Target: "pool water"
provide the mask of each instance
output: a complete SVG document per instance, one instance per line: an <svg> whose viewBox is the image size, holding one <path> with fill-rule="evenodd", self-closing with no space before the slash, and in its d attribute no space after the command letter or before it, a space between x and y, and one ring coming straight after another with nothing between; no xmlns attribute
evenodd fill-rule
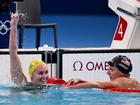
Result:
<svg viewBox="0 0 140 105"><path fill-rule="evenodd" d="M95 89L62 89L62 87L58 86L53 86L49 88L44 89L39 91L31 90L33 91L25 91L15 88L17 87L6 86L0 85L0 105L140 105L140 93L129 93L115 92L111 92L103 90Z"/></svg>

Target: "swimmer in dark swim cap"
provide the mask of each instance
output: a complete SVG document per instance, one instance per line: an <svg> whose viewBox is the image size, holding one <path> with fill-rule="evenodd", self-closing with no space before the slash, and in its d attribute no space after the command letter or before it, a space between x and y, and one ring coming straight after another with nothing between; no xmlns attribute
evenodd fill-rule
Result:
<svg viewBox="0 0 140 105"><path fill-rule="evenodd" d="M123 55L119 55L115 57L110 61L108 63L109 67L107 71L108 76L109 74L110 80L111 81L88 81L76 78L77 79L72 79L68 81L68 88L98 88L102 89L115 88L140 88L140 84L137 80L130 78L130 73L132 70L132 65L131 60L127 57Z"/></svg>
<svg viewBox="0 0 140 105"><path fill-rule="evenodd" d="M108 63L109 65L113 67L113 66L118 68L118 70L119 70L123 73L128 74L132 71L132 67L131 60L125 56L121 55L115 57L110 61Z"/></svg>

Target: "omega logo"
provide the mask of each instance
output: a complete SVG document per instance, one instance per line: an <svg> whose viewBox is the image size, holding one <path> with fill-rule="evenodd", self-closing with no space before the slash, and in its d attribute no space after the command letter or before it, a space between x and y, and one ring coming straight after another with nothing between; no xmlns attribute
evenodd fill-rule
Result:
<svg viewBox="0 0 140 105"><path fill-rule="evenodd" d="M89 61L85 63L84 63L81 61L75 61L73 64L73 71L86 71L84 70L91 71L103 70L107 70L108 68L108 62L107 61L105 62L97 62Z"/></svg>

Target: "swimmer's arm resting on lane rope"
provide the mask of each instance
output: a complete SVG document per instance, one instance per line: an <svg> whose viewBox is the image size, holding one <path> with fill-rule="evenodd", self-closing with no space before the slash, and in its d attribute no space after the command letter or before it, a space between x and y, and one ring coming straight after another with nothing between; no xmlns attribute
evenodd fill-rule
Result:
<svg viewBox="0 0 140 105"><path fill-rule="evenodd" d="M75 78L77 79L72 79L68 81L67 86L68 84L68 88L97 88L101 89L110 88L119 87L119 84L116 82L106 81L100 82L102 81L93 81L89 82L91 81L87 81L80 79Z"/></svg>

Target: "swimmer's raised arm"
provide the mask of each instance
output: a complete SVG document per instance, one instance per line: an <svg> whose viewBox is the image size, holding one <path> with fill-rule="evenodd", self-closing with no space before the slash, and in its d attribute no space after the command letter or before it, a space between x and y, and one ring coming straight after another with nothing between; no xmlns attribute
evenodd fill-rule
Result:
<svg viewBox="0 0 140 105"><path fill-rule="evenodd" d="M23 85L28 82L27 81L27 80L25 76L22 71L22 67L21 62L18 56L17 52L18 48L17 43L17 26L19 18L18 14L12 14L11 17L11 21L10 25L11 25L9 44L10 61L10 67L11 77L13 82L18 85Z"/></svg>

